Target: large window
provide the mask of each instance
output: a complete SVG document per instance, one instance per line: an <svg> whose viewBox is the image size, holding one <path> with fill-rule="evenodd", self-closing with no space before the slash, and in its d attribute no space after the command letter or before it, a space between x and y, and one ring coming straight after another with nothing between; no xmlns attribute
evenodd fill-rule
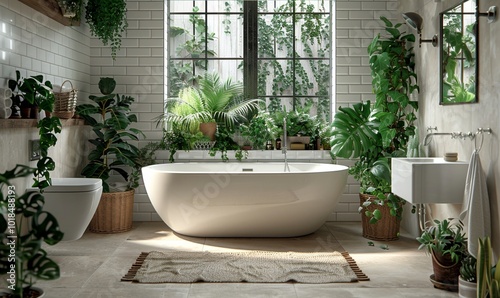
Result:
<svg viewBox="0 0 500 298"><path fill-rule="evenodd" d="M267 109L271 112L285 109L289 111L308 107L311 113L328 121L331 113L331 44L331 0L260 0L256 1L230 0L214 0L198 1L170 0L168 4L168 73L167 92L169 97L175 97L180 89L187 85L195 84L199 77L207 73L217 72L223 79L229 78L244 82L246 97L265 99Z"/></svg>

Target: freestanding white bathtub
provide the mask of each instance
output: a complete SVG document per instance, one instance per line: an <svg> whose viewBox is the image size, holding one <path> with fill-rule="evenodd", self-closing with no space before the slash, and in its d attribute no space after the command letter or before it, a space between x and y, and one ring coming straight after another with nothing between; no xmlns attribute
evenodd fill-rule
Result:
<svg viewBox="0 0 500 298"><path fill-rule="evenodd" d="M347 174L347 167L333 164L289 163L291 172L284 172L284 163L173 163L153 165L142 168L143 178L148 195L156 211L165 223L174 231L185 235L203 237L289 237L305 235L316 231L333 211L346 184Z"/></svg>

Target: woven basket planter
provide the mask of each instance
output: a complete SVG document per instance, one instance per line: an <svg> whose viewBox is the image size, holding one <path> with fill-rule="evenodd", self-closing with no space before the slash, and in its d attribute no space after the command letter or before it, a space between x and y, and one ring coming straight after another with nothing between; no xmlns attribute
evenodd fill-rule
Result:
<svg viewBox="0 0 500 298"><path fill-rule="evenodd" d="M89 231L97 233L117 233L129 231L132 227L133 208L134 198L134 189L125 192L103 193L98 207L89 225Z"/></svg>
<svg viewBox="0 0 500 298"><path fill-rule="evenodd" d="M76 106L77 98L77 93L78 91L74 88L72 83L68 79L62 83L60 92L54 92L55 100L53 115L62 119L67 119L71 118L74 114ZM71 87L70 91L63 92L63 87L65 83L69 83Z"/></svg>
<svg viewBox="0 0 500 298"><path fill-rule="evenodd" d="M390 214L390 208L385 205L383 206L373 205L373 204L365 208L368 210L373 212L376 208L380 210L382 214L382 218L377 222L373 224L369 223L370 219L366 216L364 212L361 212L362 222L362 236L365 238L377 241L393 241L399 239L400 224L401 220ZM360 205L361 205L370 198L373 198L373 196L367 194L363 194L359 193L360 201Z"/></svg>

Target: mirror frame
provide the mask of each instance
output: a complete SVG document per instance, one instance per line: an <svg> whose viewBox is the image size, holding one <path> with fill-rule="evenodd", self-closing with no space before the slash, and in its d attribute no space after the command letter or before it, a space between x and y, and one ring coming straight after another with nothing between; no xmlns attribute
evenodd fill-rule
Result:
<svg viewBox="0 0 500 298"><path fill-rule="evenodd" d="M447 9L443 11L439 14L440 18L440 27L439 64L439 104L444 106L461 104L465 104L478 103L478 99L479 81L478 77L479 71L479 61L478 57L479 49L479 30L478 13L478 0L471 0L471 1L475 3L475 7L474 11L465 13L463 12L459 13L462 15L470 15L476 18L474 20L475 26L474 30L475 40L475 52L473 57L475 61L474 69L475 75L475 92L473 101L465 102L444 102L444 88L443 75L445 70L443 68L444 54L444 50L443 48L445 44L444 39L444 16L454 9L463 5L464 3L470 0L462 0L454 6ZM462 67L462 73L464 68Z"/></svg>

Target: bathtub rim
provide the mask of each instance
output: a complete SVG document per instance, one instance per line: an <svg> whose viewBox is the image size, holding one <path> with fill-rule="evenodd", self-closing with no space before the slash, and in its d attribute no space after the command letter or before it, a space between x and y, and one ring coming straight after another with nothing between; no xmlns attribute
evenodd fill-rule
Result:
<svg viewBox="0 0 500 298"><path fill-rule="evenodd" d="M166 163L150 165L141 168L141 170L147 169L149 171L168 174L188 174L192 175L194 174L198 175L205 174L218 174L222 173L234 175L246 175L269 174L280 174L293 175L322 173L347 171L348 167L344 165L323 163L295 162L288 162L289 166L306 166L315 167L311 170L284 172L284 162L245 162L241 163L233 162L184 162L180 163ZM250 167L253 165L272 165L276 166L277 171L226 171L225 169L221 170L201 171L182 171L171 169L158 169L158 168L171 166L194 165L215 165L220 166L227 165L232 164L240 166L243 168Z"/></svg>

